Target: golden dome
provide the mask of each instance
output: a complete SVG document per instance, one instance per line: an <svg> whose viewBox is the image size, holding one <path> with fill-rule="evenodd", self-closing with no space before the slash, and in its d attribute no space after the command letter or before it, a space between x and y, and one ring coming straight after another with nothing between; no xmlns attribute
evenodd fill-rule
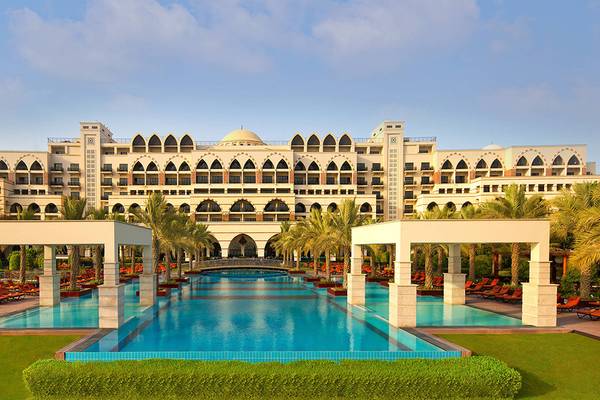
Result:
<svg viewBox="0 0 600 400"><path fill-rule="evenodd" d="M220 141L220 145L264 145L264 143L257 134L251 131L241 128L243 129L237 129L229 133Z"/></svg>

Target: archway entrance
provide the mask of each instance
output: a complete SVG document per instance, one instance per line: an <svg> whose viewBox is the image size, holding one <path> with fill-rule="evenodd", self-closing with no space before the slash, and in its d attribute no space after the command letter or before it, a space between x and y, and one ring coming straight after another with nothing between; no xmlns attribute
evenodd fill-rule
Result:
<svg viewBox="0 0 600 400"><path fill-rule="evenodd" d="M221 258L222 256L221 248L220 244L217 239L212 236L211 235L212 248L209 252L209 258Z"/></svg>
<svg viewBox="0 0 600 400"><path fill-rule="evenodd" d="M232 239L229 245L228 252L228 257L250 257L254 258L257 257L257 247L255 241L249 236L245 234L240 234Z"/></svg>
<svg viewBox="0 0 600 400"><path fill-rule="evenodd" d="M275 235L268 240L266 244L265 249L264 257L267 258L272 258L270 259L277 258L282 259L281 255L278 256L276 250L273 245L273 242L277 235Z"/></svg>

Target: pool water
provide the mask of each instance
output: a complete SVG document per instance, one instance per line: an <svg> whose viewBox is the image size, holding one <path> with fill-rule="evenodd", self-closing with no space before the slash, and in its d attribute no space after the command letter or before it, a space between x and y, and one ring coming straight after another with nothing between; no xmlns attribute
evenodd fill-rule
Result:
<svg viewBox="0 0 600 400"><path fill-rule="evenodd" d="M86 348L65 354L68 360L100 360L156 358L211 359L236 359L252 361L267 361L272 360L365 358L390 359L413 357L443 358L461 355L455 351L447 351L404 330L391 327L387 322L388 308L388 289L375 284L367 284L366 307L347 306L346 297L335 298L328 296L325 289L316 289L298 277L293 277L284 272L254 269L212 271L190 277L190 283L172 291L170 297L160 298L154 307L140 307L135 293L138 288L138 283L127 284L125 292L125 325L109 333ZM37 328L98 327L97 296L95 292L80 299L68 299L55 307L34 309L1 319L0 328ZM419 297L417 307L417 325L422 326L492 326L521 325L519 320L465 306L444 305L441 299L430 297Z"/></svg>

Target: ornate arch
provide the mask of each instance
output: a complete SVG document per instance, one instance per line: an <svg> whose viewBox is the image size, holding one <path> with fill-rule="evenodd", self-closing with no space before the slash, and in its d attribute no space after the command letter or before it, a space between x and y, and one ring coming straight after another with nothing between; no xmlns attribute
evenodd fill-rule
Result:
<svg viewBox="0 0 600 400"><path fill-rule="evenodd" d="M527 148L519 153L514 157L513 164L513 168L516 168L518 160L522 157L525 157L529 162L529 167L533 167L532 163L536 156L539 156L542 160L544 164L544 167L548 166L548 161L540 151L536 149L532 148ZM529 157L526 156L527 153L531 153L535 154L535 156Z"/></svg>
<svg viewBox="0 0 600 400"><path fill-rule="evenodd" d="M133 160L130 164L130 171L133 171L133 168L135 164L139 161L142 165L144 167L144 171L146 170L148 165L150 162L154 162L157 167L160 167L161 165L156 159L148 155L149 154L145 154ZM145 162L141 159L148 159L148 162Z"/></svg>
<svg viewBox="0 0 600 400"><path fill-rule="evenodd" d="M29 171L31 166L35 160L36 161L40 164L41 168L42 166L42 171L45 170L45 164L35 155L31 153L26 153L16 160L13 166L13 171L16 170L16 167L19 162L22 161L27 165L27 171ZM30 161L25 159L29 157L34 159ZM8 163L7 161L7 165L9 165Z"/></svg>
<svg viewBox="0 0 600 400"><path fill-rule="evenodd" d="M448 161L452 164L453 168L451 169L456 169L456 165L462 160L466 163L467 167L468 170L472 169L471 163L470 162L466 156L462 153L458 152L453 152L449 154L444 158L443 158L439 164L439 169L441 169L441 166L447 161ZM460 159L455 162L454 162L450 159L453 157L457 157Z"/></svg>

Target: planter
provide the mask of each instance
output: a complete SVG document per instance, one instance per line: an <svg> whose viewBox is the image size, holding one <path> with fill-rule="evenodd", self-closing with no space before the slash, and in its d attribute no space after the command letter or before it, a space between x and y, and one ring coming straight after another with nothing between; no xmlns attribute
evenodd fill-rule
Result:
<svg viewBox="0 0 600 400"><path fill-rule="evenodd" d="M417 295L426 296L431 296L442 297L443 295L443 290L441 289L429 289L417 288Z"/></svg>
<svg viewBox="0 0 600 400"><path fill-rule="evenodd" d="M120 279L120 283L129 283L132 279L133 278L129 277L124 276L126 277L121 276Z"/></svg>
<svg viewBox="0 0 600 400"><path fill-rule="evenodd" d="M71 291L69 290L61 291L61 297L81 297L91 293L93 289L89 288L82 288L81 290Z"/></svg>
<svg viewBox="0 0 600 400"><path fill-rule="evenodd" d="M92 289L96 288L101 284L93 283L85 283L80 285L82 286L80 287L84 288L88 288Z"/></svg>
<svg viewBox="0 0 600 400"><path fill-rule="evenodd" d="M380 281L377 283L381 286L385 287L389 287L389 281L385 280L387 281Z"/></svg>
<svg viewBox="0 0 600 400"><path fill-rule="evenodd" d="M175 281L181 283L187 283L189 282L189 278L183 277L181 278L175 278Z"/></svg>
<svg viewBox="0 0 600 400"><path fill-rule="evenodd" d="M133 273L135 274L129 274L121 275L121 277L130 279L134 279L139 278L139 274L137 273Z"/></svg>
<svg viewBox="0 0 600 400"><path fill-rule="evenodd" d="M159 288L172 288L179 289L180 287L180 283L176 282L174 283L163 283L159 284Z"/></svg>
<svg viewBox="0 0 600 400"><path fill-rule="evenodd" d="M318 281L320 282L313 282L314 286L318 288L332 288L338 286L338 284L334 282L322 282Z"/></svg>
<svg viewBox="0 0 600 400"><path fill-rule="evenodd" d="M385 281L385 282L389 281L390 278L389 277L385 277L379 276L371 277L367 276L366 279L367 282L381 282Z"/></svg>
<svg viewBox="0 0 600 400"><path fill-rule="evenodd" d="M160 297L165 297L169 295L170 293L170 289L158 289L157 292L157 296ZM139 296L139 291L136 291L136 296L140 297Z"/></svg>
<svg viewBox="0 0 600 400"><path fill-rule="evenodd" d="M304 279L305 282L318 282L322 279L319 277L309 277L305 276Z"/></svg>
<svg viewBox="0 0 600 400"><path fill-rule="evenodd" d="M195 275L202 274L202 271L198 270L191 270L187 271L184 271L184 274L187 275Z"/></svg>
<svg viewBox="0 0 600 400"><path fill-rule="evenodd" d="M301 270L288 270L288 274L293 275L301 275L305 273L305 271Z"/></svg>
<svg viewBox="0 0 600 400"><path fill-rule="evenodd" d="M327 291L328 294L336 297L337 296L347 296L347 289L342 287L329 287Z"/></svg>

